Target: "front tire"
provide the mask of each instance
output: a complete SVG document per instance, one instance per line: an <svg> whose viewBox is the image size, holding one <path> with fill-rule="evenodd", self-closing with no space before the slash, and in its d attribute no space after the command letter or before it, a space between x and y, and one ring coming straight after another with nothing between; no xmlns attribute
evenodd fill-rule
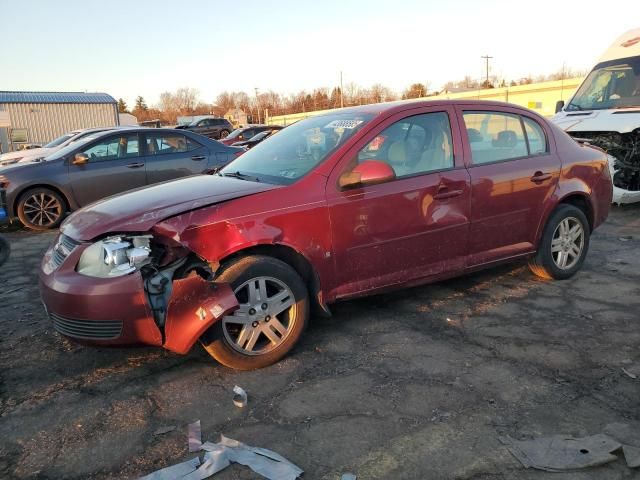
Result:
<svg viewBox="0 0 640 480"><path fill-rule="evenodd" d="M66 208L66 201L56 192L47 188L35 188L24 193L20 196L17 207L17 213L20 220L24 226L30 229L42 231L57 228L62 221Z"/></svg>
<svg viewBox="0 0 640 480"><path fill-rule="evenodd" d="M215 323L201 338L201 342L206 351L221 364L234 369L247 370L262 368L272 364L284 357L296 344L305 330L309 316L309 298L306 286L296 271L287 264L277 259L266 256L253 255L240 258L226 266L218 276L216 281L230 284L240 305L239 309Z"/></svg>
<svg viewBox="0 0 640 480"><path fill-rule="evenodd" d="M567 204L561 204L551 215L546 225L536 255L529 261L529 267L534 274L544 279L567 279L571 277L581 268L588 250L590 238L590 228L589 223L583 211L575 206Z"/></svg>

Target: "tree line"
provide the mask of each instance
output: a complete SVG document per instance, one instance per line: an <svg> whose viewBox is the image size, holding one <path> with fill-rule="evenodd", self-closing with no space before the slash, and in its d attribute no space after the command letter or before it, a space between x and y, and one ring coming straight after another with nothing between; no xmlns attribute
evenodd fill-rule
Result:
<svg viewBox="0 0 640 480"><path fill-rule="evenodd" d="M149 107L142 95L136 98L134 107L130 110L122 97L118 101L118 110L122 113L130 113L137 117L138 121L160 120L162 124L169 125L176 124L178 116L207 115L223 116L227 111L238 108L242 110L254 119L258 119L258 108L262 117L267 110L270 117L280 115L384 102L403 99L421 98L447 91L456 91L468 89L479 89L530 84L530 83L576 77L585 73L564 68L549 75L528 76L517 80L506 81L493 76L481 81L467 76L459 80L446 82L441 91L430 90L430 83L412 83L401 92L397 92L379 83L364 87L352 82L345 85L343 89L322 87L308 91L304 90L286 95L270 90L251 95L242 91L225 91L219 94L213 103L203 102L197 89L184 87L172 92L163 92L157 105Z"/></svg>

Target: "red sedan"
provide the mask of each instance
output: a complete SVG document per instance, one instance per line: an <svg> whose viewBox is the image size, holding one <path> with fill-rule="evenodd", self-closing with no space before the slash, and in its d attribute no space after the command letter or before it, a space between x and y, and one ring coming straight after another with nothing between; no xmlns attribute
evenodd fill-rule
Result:
<svg viewBox="0 0 640 480"><path fill-rule="evenodd" d="M213 176L194 176L126 193L93 204L71 215L62 226L59 238L44 256L40 277L42 297L56 330L67 337L98 344L147 343L185 354L198 339L215 359L232 368L249 369L266 366L283 357L300 340L313 308L328 315L331 302L439 280L527 256L535 275L564 280L579 271L587 253L590 233L606 219L613 190L606 157L602 151L579 143L535 113L509 104L473 101L387 103L346 109L300 121L244 154Z"/></svg>

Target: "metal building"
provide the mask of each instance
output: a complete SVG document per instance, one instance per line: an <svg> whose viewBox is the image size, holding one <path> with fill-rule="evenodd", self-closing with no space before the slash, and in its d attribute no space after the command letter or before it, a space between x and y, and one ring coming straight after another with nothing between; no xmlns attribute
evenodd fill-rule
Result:
<svg viewBox="0 0 640 480"><path fill-rule="evenodd" d="M43 145L65 133L76 129L118 125L119 121L116 100L108 94L102 93L60 92L28 92L0 91L0 154L34 145Z"/></svg>

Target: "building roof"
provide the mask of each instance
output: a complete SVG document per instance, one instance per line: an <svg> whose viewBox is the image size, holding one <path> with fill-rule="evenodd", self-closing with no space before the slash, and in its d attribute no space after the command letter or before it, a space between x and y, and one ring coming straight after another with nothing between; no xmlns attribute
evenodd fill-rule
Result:
<svg viewBox="0 0 640 480"><path fill-rule="evenodd" d="M117 100L105 93L66 92L29 92L7 91L0 91L0 104L5 103L45 103L84 104L88 103L95 104L115 104Z"/></svg>

